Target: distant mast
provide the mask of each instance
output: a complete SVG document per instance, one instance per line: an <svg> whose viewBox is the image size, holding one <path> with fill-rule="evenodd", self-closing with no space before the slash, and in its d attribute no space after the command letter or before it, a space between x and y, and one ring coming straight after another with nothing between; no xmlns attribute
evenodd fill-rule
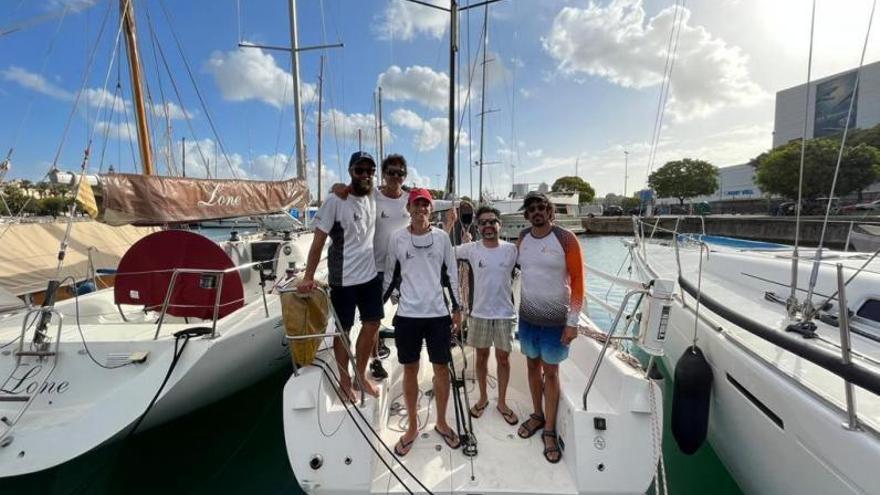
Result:
<svg viewBox="0 0 880 495"><path fill-rule="evenodd" d="M289 0L289 9L291 49L293 89L295 130L295 138L297 169L297 177L304 180L307 179L305 154L302 119L300 77L299 68L299 56L296 0Z"/></svg>
<svg viewBox="0 0 880 495"><path fill-rule="evenodd" d="M120 0L120 12L123 20L130 71L137 126L138 141L142 163L143 175L152 175L154 171L150 136L146 113L146 108L142 83L143 79L137 45L135 22L133 7L134 0Z"/></svg>

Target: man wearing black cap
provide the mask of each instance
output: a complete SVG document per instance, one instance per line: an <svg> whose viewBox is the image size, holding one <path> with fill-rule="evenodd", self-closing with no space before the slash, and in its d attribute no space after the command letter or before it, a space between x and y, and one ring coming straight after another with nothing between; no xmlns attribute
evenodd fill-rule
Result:
<svg viewBox="0 0 880 495"><path fill-rule="evenodd" d="M384 315L382 299L382 282L377 273L373 248L376 222L376 203L373 194L373 179L377 167L371 155L365 152L357 152L352 154L349 164L350 193L344 200L335 195L330 195L315 216L314 238L309 252L304 280L298 285L299 292L309 292L315 287L314 276L325 242L329 235L331 242L328 252L328 281L331 288L331 299L342 329L348 333L354 323L355 308L359 310L362 327L356 344L355 359L355 372L366 393L378 397L379 388L367 379L365 373L369 356L377 340L379 324ZM334 341L334 351L340 370L340 381L344 392L354 401L356 397L348 371L348 357L342 341L338 337Z"/></svg>

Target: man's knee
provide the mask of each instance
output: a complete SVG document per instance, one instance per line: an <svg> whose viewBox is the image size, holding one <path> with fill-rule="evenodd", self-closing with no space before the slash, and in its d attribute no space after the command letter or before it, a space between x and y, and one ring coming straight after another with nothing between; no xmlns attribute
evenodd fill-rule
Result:
<svg viewBox="0 0 880 495"><path fill-rule="evenodd" d="M509 353L504 351L496 350L495 357L496 355L496 361L499 367L510 367Z"/></svg>
<svg viewBox="0 0 880 495"><path fill-rule="evenodd" d="M541 362L539 358L527 358L527 367L529 372L536 372L541 370Z"/></svg>
<svg viewBox="0 0 880 495"><path fill-rule="evenodd" d="M484 348L478 348L476 350L477 364L484 364L487 362L490 355L490 349L488 348L482 349Z"/></svg>
<svg viewBox="0 0 880 495"><path fill-rule="evenodd" d="M558 374L559 364L548 364L542 362L541 365L545 379L546 380L554 380L558 379Z"/></svg>

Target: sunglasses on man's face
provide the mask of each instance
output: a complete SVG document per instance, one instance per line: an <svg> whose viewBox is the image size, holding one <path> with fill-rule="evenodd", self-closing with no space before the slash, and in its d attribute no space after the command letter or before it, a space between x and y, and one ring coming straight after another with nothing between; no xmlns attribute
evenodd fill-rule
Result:
<svg viewBox="0 0 880 495"><path fill-rule="evenodd" d="M375 167L362 167L356 166L352 168L352 173L357 176L373 176L375 173Z"/></svg>
<svg viewBox="0 0 880 495"><path fill-rule="evenodd" d="M478 220L478 225L481 226L485 226L494 225L500 223L498 219L484 219Z"/></svg>
<svg viewBox="0 0 880 495"><path fill-rule="evenodd" d="M384 173L386 176L402 178L406 177L406 172L402 170L398 170L390 169L391 170L386 170Z"/></svg>
<svg viewBox="0 0 880 495"><path fill-rule="evenodd" d="M533 204L527 207L526 210L528 213L532 213L537 211L541 211L542 212L546 210L548 206L546 203L536 203L538 204Z"/></svg>

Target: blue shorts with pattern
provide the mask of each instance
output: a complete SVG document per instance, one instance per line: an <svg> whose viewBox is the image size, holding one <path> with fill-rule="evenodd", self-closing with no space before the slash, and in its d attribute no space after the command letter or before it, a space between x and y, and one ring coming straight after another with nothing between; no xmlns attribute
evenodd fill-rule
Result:
<svg viewBox="0 0 880 495"><path fill-rule="evenodd" d="M544 363L551 364L558 364L565 360L569 354L569 346L563 344L561 340L564 329L564 325L558 326L547 326L535 325L520 318L518 327L521 352L529 358L536 359L540 358Z"/></svg>

